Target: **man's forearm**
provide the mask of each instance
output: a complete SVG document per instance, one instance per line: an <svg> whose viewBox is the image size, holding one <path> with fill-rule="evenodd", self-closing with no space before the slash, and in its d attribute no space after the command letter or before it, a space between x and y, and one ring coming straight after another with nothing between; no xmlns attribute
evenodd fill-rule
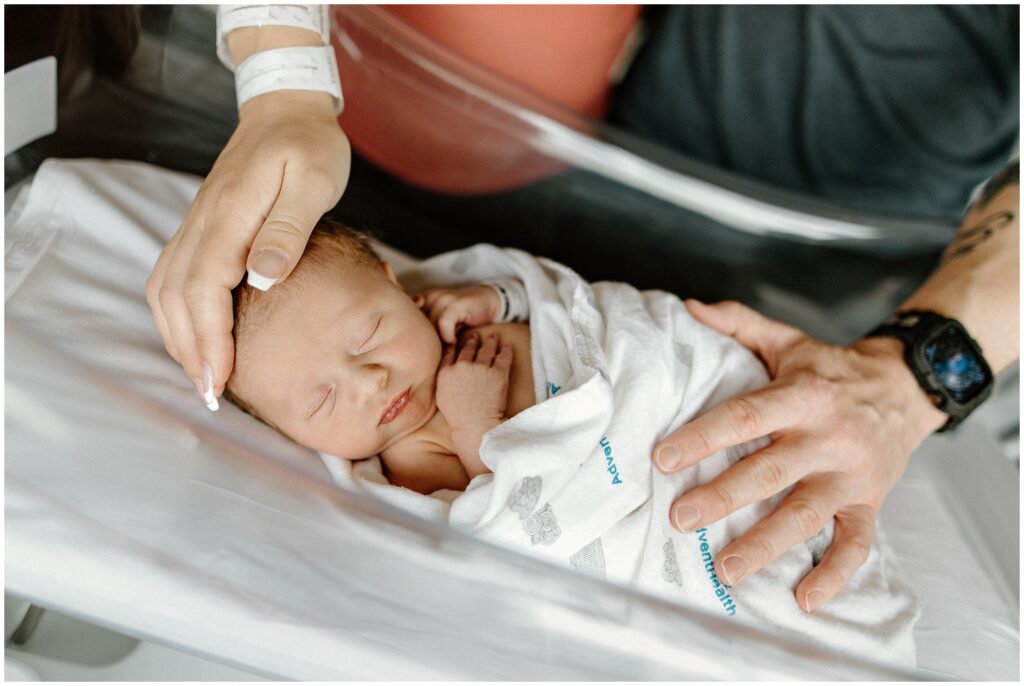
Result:
<svg viewBox="0 0 1024 686"><path fill-rule="evenodd" d="M931 310L960 321L980 346L993 372L998 372L1018 358L1019 341L1019 167L1013 167L990 183L966 216L953 242L948 246L937 269L914 294L901 305L900 310L918 309Z"/></svg>

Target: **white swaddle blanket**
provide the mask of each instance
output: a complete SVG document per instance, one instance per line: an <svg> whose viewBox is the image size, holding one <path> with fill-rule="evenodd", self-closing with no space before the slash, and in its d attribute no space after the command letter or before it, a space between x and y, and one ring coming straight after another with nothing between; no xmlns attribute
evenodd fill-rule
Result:
<svg viewBox="0 0 1024 686"><path fill-rule="evenodd" d="M806 545L798 545L733 589L717 579L711 560L727 544L775 509L782 495L749 506L693 534L680 534L669 525L669 508L676 496L712 478L767 441L719 452L679 474L663 475L652 464L654 444L673 430L728 397L766 384L767 375L759 361L739 343L694 321L677 297L660 291L640 291L622 283L587 283L567 267L514 250L482 245L428 259L400 277L411 291L512 277L524 282L530 303L531 354L537 403L485 434L479 453L493 473L476 477L464 493L446 491L427 496L386 484L377 458L354 464L324 456L340 483L362 487L426 517L439 518L491 540L613 582L638 585L646 591L755 624L791 630L843 650L904 663L914 662L912 627L917 615L916 601L908 587L895 578L878 546L837 597L810 616L798 608L792 592L831 540L831 525Z"/></svg>

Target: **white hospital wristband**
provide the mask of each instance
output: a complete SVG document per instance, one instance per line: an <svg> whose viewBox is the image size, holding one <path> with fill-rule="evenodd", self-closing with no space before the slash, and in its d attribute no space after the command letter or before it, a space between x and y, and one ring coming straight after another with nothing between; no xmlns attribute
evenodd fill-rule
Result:
<svg viewBox="0 0 1024 686"><path fill-rule="evenodd" d="M217 55L221 62L232 71L236 68L227 43L227 35L233 30L244 27L285 26L309 30L320 35L322 44L330 45L328 5L235 5L218 5L216 18L217 28Z"/></svg>
<svg viewBox="0 0 1024 686"><path fill-rule="evenodd" d="M502 302L502 308L496 321L500 323L526 321L529 317L529 303L524 285L519 280L511 279L507 279L490 283L485 284L495 289Z"/></svg>
<svg viewBox="0 0 1024 686"><path fill-rule="evenodd" d="M335 114L341 114L344 104L334 47L327 45L320 47L292 47L267 50L254 53L242 62L236 69L235 78L237 105L239 109L251 98L276 90L306 90L327 92L334 98Z"/></svg>

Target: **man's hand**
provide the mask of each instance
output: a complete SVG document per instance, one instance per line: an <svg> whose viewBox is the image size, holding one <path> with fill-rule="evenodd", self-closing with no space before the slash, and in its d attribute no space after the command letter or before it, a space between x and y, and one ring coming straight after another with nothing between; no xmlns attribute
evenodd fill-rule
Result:
<svg viewBox="0 0 1024 686"><path fill-rule="evenodd" d="M443 354L437 378L436 400L438 408L450 426L456 451L470 478L489 471L479 458L479 447L484 433L500 423L505 415L513 353L512 345L499 345L498 335L489 334L481 345L479 334L470 331L456 357L455 346L448 346Z"/></svg>
<svg viewBox="0 0 1024 686"><path fill-rule="evenodd" d="M349 180L350 144L336 121L330 96L319 92L277 91L255 97L243 106L240 124L204 182L180 228L161 253L146 284L146 296L168 353L183 366L212 410L233 368L232 291L248 269L250 282L263 290L286 279L302 254L316 221L338 201Z"/></svg>
<svg viewBox="0 0 1024 686"><path fill-rule="evenodd" d="M947 418L924 393L901 358L902 344L891 338L870 338L846 347L823 343L792 327L766 318L738 303L726 302L710 306L688 299L686 307L697 320L737 340L763 359L772 380L766 387L725 401L668 436L655 449L655 463L666 473L684 469L721 450L768 434L773 443L740 461L708 483L697 487L676 500L669 515L675 528L689 533L752 503L793 487L776 511L724 548L715 559L716 574L730 585L736 585L793 546L815 536L830 519L835 518L834 542L822 560L798 585L794 592L799 606L809 613L833 597L866 560L874 534L875 520L887 494L904 471L912 452L928 434L942 426Z"/></svg>
<svg viewBox="0 0 1024 686"><path fill-rule="evenodd" d="M456 332L463 326L480 326L495 322L500 315L501 300L494 288L487 285L477 285L469 287L456 289L441 288L428 290L416 297L416 304L423 309L439 333L443 341L450 344L455 342Z"/></svg>

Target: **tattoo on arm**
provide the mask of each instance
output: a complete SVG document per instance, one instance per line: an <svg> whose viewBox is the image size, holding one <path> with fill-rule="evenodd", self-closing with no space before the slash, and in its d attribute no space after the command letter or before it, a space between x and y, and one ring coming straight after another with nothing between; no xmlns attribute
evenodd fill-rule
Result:
<svg viewBox="0 0 1024 686"><path fill-rule="evenodd" d="M968 254L988 239L997 231L1012 223L1015 217L1015 213L1004 211L989 216L982 220L976 225L963 229L946 249L941 260L940 264L944 264Z"/></svg>
<svg viewBox="0 0 1024 686"><path fill-rule="evenodd" d="M1001 211L988 216L973 226L963 228L944 252L940 264L944 264L968 254L987 240L999 230L1012 223L1016 217L1015 212ZM1019 185L1019 159L993 177L983 188L977 199L969 208L968 213L987 204L1004 189L1012 185Z"/></svg>

